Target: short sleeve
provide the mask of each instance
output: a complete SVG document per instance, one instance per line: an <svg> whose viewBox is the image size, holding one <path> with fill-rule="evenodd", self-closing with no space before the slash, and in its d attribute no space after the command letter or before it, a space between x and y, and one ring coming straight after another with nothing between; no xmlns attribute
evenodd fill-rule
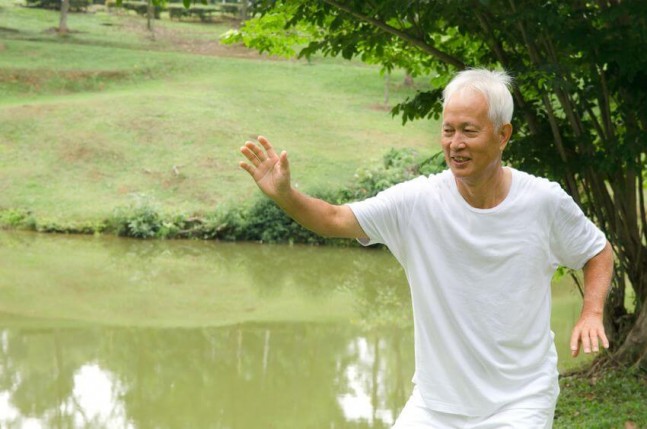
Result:
<svg viewBox="0 0 647 429"><path fill-rule="evenodd" d="M359 240L361 244L368 245L380 243L386 245L398 260L402 254L405 231L409 221L418 191L424 178L419 178L396 185L381 192L374 197L361 201L347 204L353 212L362 228L369 238L368 241Z"/></svg>
<svg viewBox="0 0 647 429"><path fill-rule="evenodd" d="M586 217L580 208L568 194L557 186L558 190L558 196L550 233L550 243L551 251L558 264L574 269L580 269L606 246L606 237L598 227Z"/></svg>

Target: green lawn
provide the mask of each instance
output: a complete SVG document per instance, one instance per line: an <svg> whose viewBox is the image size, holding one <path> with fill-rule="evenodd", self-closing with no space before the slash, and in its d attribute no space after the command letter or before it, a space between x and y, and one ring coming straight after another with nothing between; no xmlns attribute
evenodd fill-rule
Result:
<svg viewBox="0 0 647 429"><path fill-rule="evenodd" d="M420 121L403 127L399 118L393 118L383 104L384 80L377 68L339 60L306 62L264 59L239 47L218 46L217 38L228 26L227 22L209 25L156 21L158 36L154 42L146 33L144 19L101 12L71 15L68 26L75 32L63 39L47 29L57 25L57 12L23 8L8 0L0 0L0 45L0 209L14 208L31 211L36 219L81 221L105 218L115 209L143 199L162 213L202 214L224 204L235 204L251 198L257 191L247 176L237 166L239 145L259 134L267 135L278 147L290 151L294 181L302 190L333 189L350 181L358 167L374 164L390 147L411 147L430 153L437 150L437 124L433 121ZM391 104L415 93L415 88L402 87L396 74L390 89ZM187 51L207 52L212 55L191 54Z"/></svg>
<svg viewBox="0 0 647 429"><path fill-rule="evenodd" d="M583 375L562 377L560 381L561 391L556 411L554 429L642 429L647 428L647 375L643 372L630 369L615 369L602 370L600 373L588 376Z"/></svg>

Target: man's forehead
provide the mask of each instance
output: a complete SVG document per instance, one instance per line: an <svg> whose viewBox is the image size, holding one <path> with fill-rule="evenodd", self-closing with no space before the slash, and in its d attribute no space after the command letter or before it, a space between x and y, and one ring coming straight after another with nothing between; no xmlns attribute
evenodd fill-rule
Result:
<svg viewBox="0 0 647 429"><path fill-rule="evenodd" d="M488 108L487 102L484 96L477 91L471 90L464 90L454 94L447 102L444 107L442 114L442 124L450 123L456 125L476 124L484 121L489 121Z"/></svg>

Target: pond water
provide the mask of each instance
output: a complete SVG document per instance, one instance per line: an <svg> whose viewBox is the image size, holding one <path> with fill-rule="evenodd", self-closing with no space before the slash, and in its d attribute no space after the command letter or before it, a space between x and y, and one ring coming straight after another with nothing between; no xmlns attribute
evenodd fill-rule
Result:
<svg viewBox="0 0 647 429"><path fill-rule="evenodd" d="M413 368L413 350L408 289L402 272L388 251L185 241L140 241L104 237L60 236L0 231L0 428L164 428L281 429L389 428L410 393ZM568 336L579 311L580 299L571 286L554 286L553 326L560 356L568 355ZM564 356L559 367L563 368L579 363Z"/></svg>

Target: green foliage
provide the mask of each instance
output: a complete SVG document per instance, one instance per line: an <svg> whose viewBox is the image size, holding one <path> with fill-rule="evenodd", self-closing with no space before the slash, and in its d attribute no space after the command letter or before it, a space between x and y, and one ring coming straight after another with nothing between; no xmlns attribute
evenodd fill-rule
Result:
<svg viewBox="0 0 647 429"><path fill-rule="evenodd" d="M382 164L372 168L358 170L355 176L355 182L350 186L340 192L341 200L346 201L360 200L374 196L379 192L401 182L412 179L420 175L426 175L438 173L446 167L441 152L423 159L414 149L391 149L383 157Z"/></svg>
<svg viewBox="0 0 647 429"><path fill-rule="evenodd" d="M284 7L261 16L245 21L239 29L229 30L220 37L220 42L227 45L241 43L247 47L255 49L262 53L267 53L271 55L287 58L294 58L298 49L316 37L317 30L315 26L306 23L293 26L288 28L288 22L291 12L290 8Z"/></svg>
<svg viewBox="0 0 647 429"><path fill-rule="evenodd" d="M129 206L116 209L114 215L108 222L109 229L113 231L119 236L125 236L139 238L152 238L158 236L163 227L164 223L151 201L145 196L136 196L135 201Z"/></svg>
<svg viewBox="0 0 647 429"><path fill-rule="evenodd" d="M123 1L117 4L127 10L133 10L139 15L145 16L148 12L148 3L145 1ZM161 12L165 7L161 4L157 4L153 6L153 14L156 19L160 19Z"/></svg>
<svg viewBox="0 0 647 429"><path fill-rule="evenodd" d="M504 154L507 162L525 171L559 181L606 234L613 246L617 257L617 270L606 313L615 315L608 330L618 346L624 342L620 329L626 310L623 297L626 280L635 291L637 311L647 312L647 271L643 260L647 250L647 215L644 182L647 169L647 58L643 53L647 40L647 1L591 1L498 0L414 1L382 0L367 2L352 0L276 0L262 2L261 13L268 14L288 8L294 12L287 26L314 25L319 29L317 36L300 54L307 56L317 53L381 64L387 70L395 66L402 67L411 73L428 76L430 88L396 106L392 112L402 116L403 121L440 116L442 107L442 88L453 72L471 67L508 70L516 80L512 91L517 112L513 120L514 136ZM644 337L647 321L642 327L630 332L624 356L646 360L647 341Z"/></svg>
<svg viewBox="0 0 647 429"><path fill-rule="evenodd" d="M20 209L2 209L0 212L0 228L21 229L32 229L31 226L33 226L33 220L29 211L24 210Z"/></svg>

